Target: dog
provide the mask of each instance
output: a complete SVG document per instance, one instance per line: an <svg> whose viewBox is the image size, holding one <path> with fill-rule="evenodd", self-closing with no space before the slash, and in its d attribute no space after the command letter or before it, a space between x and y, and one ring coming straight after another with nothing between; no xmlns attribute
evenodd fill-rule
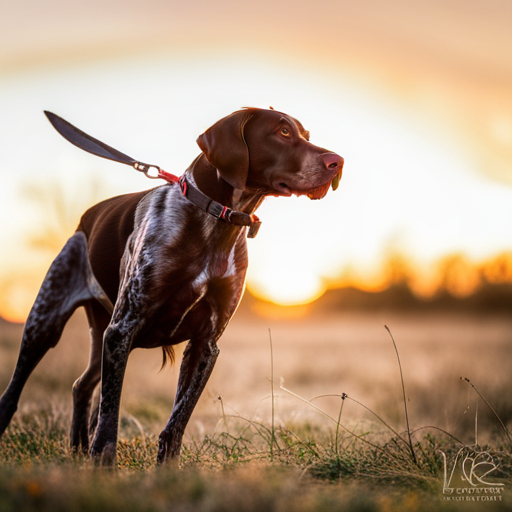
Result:
<svg viewBox="0 0 512 512"><path fill-rule="evenodd" d="M56 346L66 323L77 307L85 307L91 335L90 364L73 385L73 414L70 445L76 450L81 449L103 464L115 464L122 383L128 357L132 349L162 347L164 359L173 357L172 346L187 341L182 360L175 400L170 419L159 437L158 463L179 459L183 434L196 404L207 382L219 353L217 342L237 308L243 294L248 261L246 235L254 236L259 221L254 213L266 196L305 195L312 199L322 199L331 185L336 189L343 167L343 157L309 142L309 134L297 119L272 109L244 108L218 121L196 139L201 152L177 183L171 182L147 191L114 197L95 205L85 212L76 231L53 262L47 274L25 325L19 356L12 378L0 401L0 438L13 417L23 387L31 373L49 349ZM89 450L92 394L101 379L101 392L95 432Z"/></svg>

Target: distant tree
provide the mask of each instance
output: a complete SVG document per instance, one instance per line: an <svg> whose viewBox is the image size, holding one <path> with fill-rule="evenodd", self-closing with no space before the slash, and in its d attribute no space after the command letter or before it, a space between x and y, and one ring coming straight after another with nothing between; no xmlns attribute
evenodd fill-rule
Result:
<svg viewBox="0 0 512 512"><path fill-rule="evenodd" d="M448 292L450 294L457 297L465 297L470 295L476 291L481 285L482 281L479 268L464 255L459 253L446 256L437 263L439 278L439 290Z"/></svg>
<svg viewBox="0 0 512 512"><path fill-rule="evenodd" d="M512 284L512 252L504 252L488 260L481 265L481 273L486 282L492 284Z"/></svg>

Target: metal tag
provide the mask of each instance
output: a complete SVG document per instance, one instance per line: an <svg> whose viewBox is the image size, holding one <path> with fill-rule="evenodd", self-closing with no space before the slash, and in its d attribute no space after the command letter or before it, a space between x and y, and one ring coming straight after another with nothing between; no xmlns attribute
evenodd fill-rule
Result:
<svg viewBox="0 0 512 512"><path fill-rule="evenodd" d="M259 230L261 225L261 221L258 221L254 222L250 225L249 230L247 236L249 238L255 238Z"/></svg>

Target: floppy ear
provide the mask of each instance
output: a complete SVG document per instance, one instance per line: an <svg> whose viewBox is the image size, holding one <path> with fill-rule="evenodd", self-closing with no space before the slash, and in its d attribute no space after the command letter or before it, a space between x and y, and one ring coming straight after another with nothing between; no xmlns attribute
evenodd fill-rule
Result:
<svg viewBox="0 0 512 512"><path fill-rule="evenodd" d="M217 169L221 177L228 183L235 188L240 189L244 189L247 178L249 166L249 153L244 136L244 126L253 115L249 110L240 110L220 120L198 137L197 143L209 162Z"/></svg>

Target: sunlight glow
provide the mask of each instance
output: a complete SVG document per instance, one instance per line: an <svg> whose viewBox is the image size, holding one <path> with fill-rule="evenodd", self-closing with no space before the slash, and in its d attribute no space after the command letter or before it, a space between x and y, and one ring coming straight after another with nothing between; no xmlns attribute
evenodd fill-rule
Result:
<svg viewBox="0 0 512 512"><path fill-rule="evenodd" d="M273 262L276 264L266 269L262 277L258 274L249 281L248 285L249 291L261 299L268 300L281 305L294 305L305 304L311 302L320 296L325 292L326 288L325 284L319 275L313 269L305 267L306 263L302 257L297 261L287 261L291 254L287 251L277 251Z"/></svg>

